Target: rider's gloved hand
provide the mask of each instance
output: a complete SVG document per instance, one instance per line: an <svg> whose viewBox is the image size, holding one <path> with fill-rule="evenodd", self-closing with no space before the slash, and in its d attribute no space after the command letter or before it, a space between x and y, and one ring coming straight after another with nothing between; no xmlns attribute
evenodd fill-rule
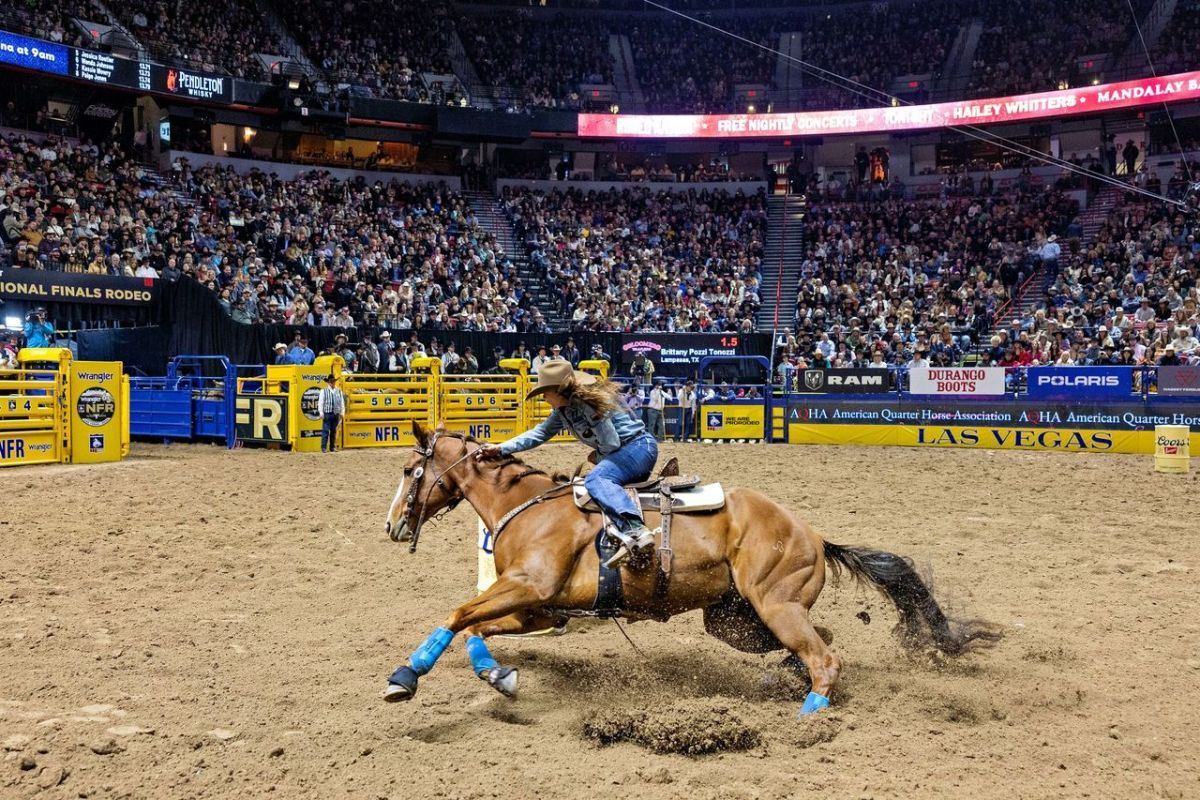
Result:
<svg viewBox="0 0 1200 800"><path fill-rule="evenodd" d="M495 460L504 456L499 445L488 443L480 446L475 454L476 460Z"/></svg>

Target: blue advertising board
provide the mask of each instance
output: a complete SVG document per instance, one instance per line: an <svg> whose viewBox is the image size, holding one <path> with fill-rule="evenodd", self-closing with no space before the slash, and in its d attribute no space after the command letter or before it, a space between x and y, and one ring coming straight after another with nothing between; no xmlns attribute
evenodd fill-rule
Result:
<svg viewBox="0 0 1200 800"><path fill-rule="evenodd" d="M0 30L0 62L28 69L63 75L67 75L69 66L68 61L68 47L61 45Z"/></svg>
<svg viewBox="0 0 1200 800"><path fill-rule="evenodd" d="M1084 367L1048 367L1030 367L1027 372L1027 395L1030 399L1049 400L1075 400L1083 402L1092 400L1129 399L1133 391L1133 368L1116 366Z"/></svg>

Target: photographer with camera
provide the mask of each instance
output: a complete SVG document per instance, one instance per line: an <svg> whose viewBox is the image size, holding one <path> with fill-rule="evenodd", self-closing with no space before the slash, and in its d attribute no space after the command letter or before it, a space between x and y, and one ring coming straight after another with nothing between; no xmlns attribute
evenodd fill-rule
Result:
<svg viewBox="0 0 1200 800"><path fill-rule="evenodd" d="M46 309L40 307L27 315L23 328L23 332L25 339L25 346L32 348L46 348L52 346L55 338L55 327L46 320Z"/></svg>

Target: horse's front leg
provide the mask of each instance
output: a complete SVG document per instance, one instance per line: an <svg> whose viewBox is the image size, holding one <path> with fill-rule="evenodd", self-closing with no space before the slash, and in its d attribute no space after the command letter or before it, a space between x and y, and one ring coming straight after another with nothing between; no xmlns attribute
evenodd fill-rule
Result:
<svg viewBox="0 0 1200 800"><path fill-rule="evenodd" d="M457 633L471 626L532 609L547 602L558 592L566 578L566 570L553 573L543 570L534 577L527 571L519 568L507 571L489 588L451 613L443 626L436 629L409 658L409 663L396 669L390 677L383 699L393 702L411 699L416 693L419 677L429 672ZM507 674L490 676L497 667L481 637L473 636L468 641L468 653L476 672L501 692L510 694L495 681L507 680ZM515 670L510 684L515 692Z"/></svg>
<svg viewBox="0 0 1200 800"><path fill-rule="evenodd" d="M565 623L563 619L537 609L529 609L467 627L466 650L475 674L506 697L516 696L518 672L515 668L501 667L493 657L484 639L494 636L519 634L546 630Z"/></svg>

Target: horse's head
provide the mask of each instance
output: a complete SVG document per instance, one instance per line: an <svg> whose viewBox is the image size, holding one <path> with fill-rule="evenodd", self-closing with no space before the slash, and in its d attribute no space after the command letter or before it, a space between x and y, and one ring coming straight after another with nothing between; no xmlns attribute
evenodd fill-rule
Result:
<svg viewBox="0 0 1200 800"><path fill-rule="evenodd" d="M402 477L385 521L385 531L393 541L411 541L410 551L415 549L417 536L423 523L445 509L451 509L464 498L457 482L449 473L467 456L469 450L461 436L446 433L444 425L439 424L433 431L427 430L414 420L413 429L416 445L404 465Z"/></svg>

